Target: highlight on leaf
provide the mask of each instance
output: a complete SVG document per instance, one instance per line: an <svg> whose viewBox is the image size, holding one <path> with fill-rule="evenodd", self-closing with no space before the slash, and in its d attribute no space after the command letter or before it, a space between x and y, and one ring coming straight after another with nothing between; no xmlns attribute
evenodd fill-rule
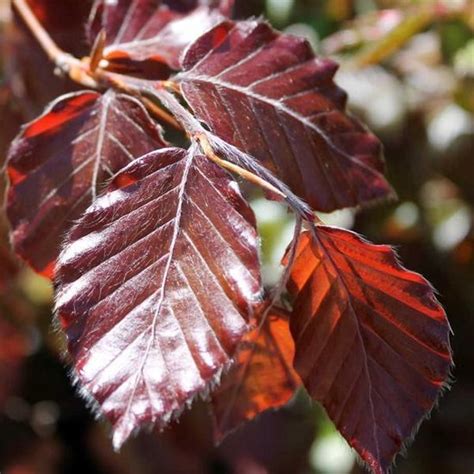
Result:
<svg viewBox="0 0 474 474"><path fill-rule="evenodd" d="M180 63L179 58L185 48L210 28L224 19L221 11L229 12L229 7L217 8L216 2L193 1L189 2L151 0L141 0L133 2L121 1L113 3L102 0L96 0L93 6L87 29L91 45L101 30L105 32L107 45L104 51L104 59L108 61L108 68L117 71L139 74L150 79L169 76L169 69L179 69Z"/></svg>
<svg viewBox="0 0 474 474"><path fill-rule="evenodd" d="M233 367L223 378L219 386L212 395L211 410L214 419L215 437L217 443L244 422L251 420L264 411L278 408L284 405L290 400L301 383L299 377L293 368L294 344L289 329L289 314L286 310L274 307L261 326L246 334L239 347Z"/></svg>
<svg viewBox="0 0 474 474"><path fill-rule="evenodd" d="M184 96L198 118L206 123L216 135L250 155L274 173L299 196L307 201L314 209L327 212L346 207L354 207L393 196L393 192L383 175L382 146L378 139L345 111L346 95L332 80L338 66L333 61L316 57L307 41L297 37L278 33L266 23L255 21L234 22L226 21L213 28L188 48L182 62L184 71L177 76Z"/></svg>
<svg viewBox="0 0 474 474"><path fill-rule="evenodd" d="M436 299L432 287L423 277L402 267L390 246L372 244L350 231L318 225L300 235L295 260L292 267L288 288L294 300L290 326L295 342L295 367L310 395L322 404L340 432L375 474L382 474L388 471L396 454L411 438L421 422L431 410L447 382L452 361L449 340L449 325L444 311Z"/></svg>
<svg viewBox="0 0 474 474"><path fill-rule="evenodd" d="M248 322L260 298L261 288L254 214L240 195L236 182L224 171L201 155L193 147L189 150L169 148L151 153L135 161L115 178L112 191L97 199L72 230L59 260L57 275L57 312L59 320L68 337L69 349L80 386L94 399L113 425L115 447L119 448L132 432L144 424L154 423L162 427L181 412L198 394L207 395L230 364L237 346L248 329ZM123 182L132 184L120 187Z"/></svg>
<svg viewBox="0 0 474 474"><path fill-rule="evenodd" d="M137 157L165 145L160 128L151 118L141 103L130 96L109 91L102 95L92 90L62 96L51 104L42 115L25 126L10 146L7 161L7 170L10 185L7 197L7 213L10 221L12 241L16 252L36 270L46 276L51 276L64 234L103 189L106 182L118 171Z"/></svg>

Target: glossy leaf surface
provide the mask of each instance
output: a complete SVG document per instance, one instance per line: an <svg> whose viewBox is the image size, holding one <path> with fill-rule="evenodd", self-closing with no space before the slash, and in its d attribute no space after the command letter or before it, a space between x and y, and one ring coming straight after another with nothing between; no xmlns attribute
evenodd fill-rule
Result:
<svg viewBox="0 0 474 474"><path fill-rule="evenodd" d="M165 73L164 64L174 69L178 69L180 64L179 59L180 55L184 49L206 31L224 18L216 7L218 2L191 1L133 0L123 0L113 3L100 0L95 2L92 10L88 28L91 43L102 28L106 33L107 46L104 52L104 57L111 63L110 68L115 69L131 70L136 72L150 70L155 67L157 72Z"/></svg>
<svg viewBox="0 0 474 474"><path fill-rule="evenodd" d="M382 173L384 168L380 141L345 112L346 94L332 82L337 66L331 60L315 57L307 41L293 36L279 34L267 24L255 21L238 22L225 22L214 28L194 43L187 51L183 61L184 72L178 76L185 97L199 119L205 121L218 136L251 155L267 167L317 210L326 211L363 204L389 196L392 192Z"/></svg>
<svg viewBox="0 0 474 474"><path fill-rule="evenodd" d="M281 407L288 402L301 382L293 367L294 345L289 328L287 311L275 308L267 317L261 329L256 328L245 336L238 350L235 360L235 365L223 379L221 384L212 396L212 411L215 422L215 439L220 442L227 434L235 429L243 422L251 420L264 411L273 408Z"/></svg>
<svg viewBox="0 0 474 474"><path fill-rule="evenodd" d="M164 145L160 131L141 104L131 97L110 92L103 95L87 91L61 97L47 108L44 114L24 127L10 147L7 163L7 170L10 182L7 200L7 210L12 229L12 241L16 252L36 270L50 277L63 238L73 220L78 218L101 190L108 179L135 158Z"/></svg>
<svg viewBox="0 0 474 474"><path fill-rule="evenodd" d="M354 447L373 472L379 474L387 472L395 456L431 410L447 380L451 364L449 340L449 326L444 312L434 296L432 288L424 278L403 268L390 247L368 243L356 234L341 229L317 226L314 233L305 231L299 238L296 258L289 283L289 290L295 299L290 329L295 339L295 366L311 396L323 404L332 420L350 445Z"/></svg>
<svg viewBox="0 0 474 474"><path fill-rule="evenodd" d="M172 148L150 153L123 170L112 183L112 191L99 198L89 209L74 228L59 260L58 273L57 313L69 340L69 348L81 386L96 400L114 426L114 445L119 448L130 434L145 423L164 425L199 394L206 393L230 363L237 345L248 328L248 322L261 291L254 215L229 175L192 149L188 151Z"/></svg>

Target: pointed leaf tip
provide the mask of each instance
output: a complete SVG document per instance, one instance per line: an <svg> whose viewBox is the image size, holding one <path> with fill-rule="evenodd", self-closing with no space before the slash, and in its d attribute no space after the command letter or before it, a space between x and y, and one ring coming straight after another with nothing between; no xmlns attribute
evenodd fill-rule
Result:
<svg viewBox="0 0 474 474"><path fill-rule="evenodd" d="M134 179L134 184L110 192L98 198L72 230L59 260L57 272L57 314L68 337L68 346L79 382L96 401L113 426L113 442L117 450L132 433L147 424L165 425L200 394L204 394L219 381L222 372L230 363L238 344L245 333L255 305L260 302L261 290L255 221L251 209L241 196L237 185L227 173L192 149L166 148L139 158L114 179L121 183L121 175Z"/></svg>
<svg viewBox="0 0 474 474"><path fill-rule="evenodd" d="M260 329L256 328L244 337L238 349L233 367L224 377L221 384L212 395L212 411L214 422L214 433L216 442L220 443L226 436L244 422L249 421L268 409L281 407L287 403L301 384L301 380L293 368L294 344L289 328L288 318L289 314L281 308L273 308Z"/></svg>

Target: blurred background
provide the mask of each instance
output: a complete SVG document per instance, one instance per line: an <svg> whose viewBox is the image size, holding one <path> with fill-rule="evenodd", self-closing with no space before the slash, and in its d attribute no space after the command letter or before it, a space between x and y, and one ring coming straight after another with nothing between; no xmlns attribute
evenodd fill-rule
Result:
<svg viewBox="0 0 474 474"><path fill-rule="evenodd" d="M396 474L466 474L474 472L474 39L474 3L466 0L236 0L235 16L265 15L279 29L309 38L317 53L333 57L342 65L335 80L349 92L351 111L362 118L384 142L389 179L399 195L399 200L357 213L349 209L321 217L328 223L356 230L375 242L395 244L406 267L424 274L439 291L439 298L445 306L454 332L452 340L456 364L452 389L440 400L439 407L423 425L405 457L397 459ZM4 474L108 473L297 474L301 473L342 474L363 472L354 454L319 407L311 404L304 393L300 393L281 411L266 413L227 438L219 448L212 447L210 422L204 404L197 405L178 423L163 433L143 434L127 444L120 455L112 453L105 424L95 421L71 385L63 358L64 340L51 326L51 284L17 262L9 249L4 211L0 215L0 471ZM51 99L75 86L52 75L52 68L26 31L13 24L9 1L0 0L0 164L4 161L6 149L22 123L36 116ZM265 283L274 283L280 271L279 260L292 234L293 222L285 208L251 193L252 205L257 215L262 239ZM61 47L79 56L87 53L82 29L77 29L77 17L86 18L90 1L58 0L56 9L46 17L40 0L29 1ZM5 194L2 180L0 196Z"/></svg>

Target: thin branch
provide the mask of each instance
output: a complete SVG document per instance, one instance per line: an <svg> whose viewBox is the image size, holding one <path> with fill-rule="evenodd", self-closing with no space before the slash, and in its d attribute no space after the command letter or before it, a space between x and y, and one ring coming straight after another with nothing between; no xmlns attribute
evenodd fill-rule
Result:
<svg viewBox="0 0 474 474"><path fill-rule="evenodd" d="M23 20L30 31L44 51L50 60L54 63L61 73L69 75L75 81L87 87L97 88L97 83L89 74L88 66L84 63L70 54L63 51L58 46L38 20L28 4L25 0L13 0L13 5L16 9L18 13Z"/></svg>
<svg viewBox="0 0 474 474"><path fill-rule="evenodd" d="M157 81L153 87L135 82L120 74L110 72L100 68L100 64L105 43L105 33L101 32L97 39L90 59L80 60L60 49L40 23L25 0L13 0L13 4L33 35L49 57L63 73L68 74L71 79L82 85L96 89L108 86L139 98L151 113L161 120L179 130L184 130L190 138L199 143L206 156L221 167L230 171L286 201L299 213L306 217L311 216L311 212L302 205L294 205L299 201L290 192L286 193L255 173L227 160L221 158L217 155L207 137L206 131L201 124L179 101L172 92L177 93L181 92L179 85L173 81ZM164 110L152 99L157 98L171 113Z"/></svg>
<svg viewBox="0 0 474 474"><path fill-rule="evenodd" d="M240 176L250 182L272 193L277 195L284 200L286 200L287 196L271 184L248 170L246 170L235 164L220 158L216 155L205 134L198 134L195 138L208 158L220 166Z"/></svg>
<svg viewBox="0 0 474 474"><path fill-rule="evenodd" d="M56 44L38 20L25 0L13 0L13 4L23 20L26 24L51 61L57 63L59 58L66 54Z"/></svg>
<svg viewBox="0 0 474 474"><path fill-rule="evenodd" d="M141 100L150 113L159 119L165 122L169 125L178 130L183 130L183 128L177 120L170 114L160 107L153 101L147 98L142 96Z"/></svg>
<svg viewBox="0 0 474 474"><path fill-rule="evenodd" d="M293 235L288 253L287 263L283 273L277 285L272 291L271 297L267 306L263 308L259 329L263 326L268 315L271 310L280 299L282 294L284 291L289 279L293 265L295 260L298 240L302 229L302 217L296 213L296 220Z"/></svg>
<svg viewBox="0 0 474 474"><path fill-rule="evenodd" d="M143 96L148 95L152 98L157 99L170 111L190 138L192 138L205 132L205 130L201 124L179 101L174 95L167 90L169 81L165 81L154 84L154 87L144 87L140 90Z"/></svg>

